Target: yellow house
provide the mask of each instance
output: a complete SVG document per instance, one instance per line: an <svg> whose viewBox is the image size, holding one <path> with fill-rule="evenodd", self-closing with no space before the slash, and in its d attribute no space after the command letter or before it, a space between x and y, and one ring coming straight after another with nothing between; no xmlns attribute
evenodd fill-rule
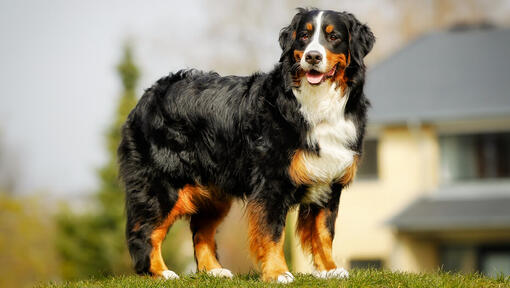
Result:
<svg viewBox="0 0 510 288"><path fill-rule="evenodd" d="M366 89L367 97L372 101L364 158L357 179L342 193L334 243L334 253L337 263L347 268L372 267L415 272L435 271L441 266L444 270L465 272L480 271L488 275L510 274L510 58L507 51L510 46L510 30L473 28L433 33L420 39L369 71ZM310 262L297 247L293 251L294 269L301 272L311 271Z"/></svg>

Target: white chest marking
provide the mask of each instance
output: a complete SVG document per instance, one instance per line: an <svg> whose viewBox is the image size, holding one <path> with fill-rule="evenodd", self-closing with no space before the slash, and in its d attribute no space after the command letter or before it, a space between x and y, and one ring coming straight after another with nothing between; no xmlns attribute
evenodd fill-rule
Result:
<svg viewBox="0 0 510 288"><path fill-rule="evenodd" d="M345 118L345 108L349 95L348 90L343 97L340 89L336 89L336 84L330 85L328 81L316 86L312 86L306 81L302 81L300 89L293 90L295 96L301 105L300 111L311 127L306 139L310 145L318 144L319 148L319 155L304 154L303 163L307 171L310 178L318 183L310 187L303 200L306 203L322 203L328 199L331 192L330 186L333 181L342 177L345 169L353 164L356 153L349 148L351 143L355 143L357 136L355 125L351 120Z"/></svg>

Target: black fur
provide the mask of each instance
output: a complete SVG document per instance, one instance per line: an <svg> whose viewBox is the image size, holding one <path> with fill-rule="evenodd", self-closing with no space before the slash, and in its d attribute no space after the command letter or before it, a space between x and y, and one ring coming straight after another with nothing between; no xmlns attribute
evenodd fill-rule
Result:
<svg viewBox="0 0 510 288"><path fill-rule="evenodd" d="M300 202L306 189L293 183L289 177L288 170L292 155L298 149L320 153L320 147L309 147L305 141L309 126L299 111L300 107L292 91L292 76L297 68L292 53L294 46L291 34L302 18L315 10L300 9L291 24L280 32L279 41L283 51L279 62L270 73L259 73L246 77L228 76L222 77L216 73L193 70L182 70L162 78L146 91L129 116L122 130L122 140L118 150L121 178L125 186L126 194L127 227L126 232L128 245L137 273L148 273L150 264L149 256L151 251L150 234L171 210L177 201L179 189L188 184L212 185L224 194L258 203L264 208L265 213L262 220L277 241L283 230L287 211ZM353 60L346 70L350 95L346 110L346 115L354 121L359 138L352 148L361 154L368 102L363 93L365 68L362 59L371 49L375 38L367 27L359 23L350 13L338 13L338 17L345 22L351 36L350 49ZM341 187L335 183L331 200L324 206L332 212L332 218L328 220L328 227L333 235ZM313 209L322 209L319 205Z"/></svg>

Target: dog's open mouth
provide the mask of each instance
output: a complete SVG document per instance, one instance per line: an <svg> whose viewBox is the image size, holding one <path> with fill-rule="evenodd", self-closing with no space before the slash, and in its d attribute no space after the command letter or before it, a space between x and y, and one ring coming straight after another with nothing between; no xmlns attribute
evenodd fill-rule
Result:
<svg viewBox="0 0 510 288"><path fill-rule="evenodd" d="M308 82L313 85L317 85L324 81L324 80L333 76L336 70L336 64L331 70L326 73L322 73L313 69L307 72L306 73L306 77Z"/></svg>

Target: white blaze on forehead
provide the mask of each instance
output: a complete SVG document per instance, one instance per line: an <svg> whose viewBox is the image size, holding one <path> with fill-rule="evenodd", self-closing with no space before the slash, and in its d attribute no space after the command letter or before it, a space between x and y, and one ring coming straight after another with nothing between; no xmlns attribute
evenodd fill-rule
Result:
<svg viewBox="0 0 510 288"><path fill-rule="evenodd" d="M316 68L322 72L326 72L327 66L326 50L319 42L320 36L322 29L322 20L323 10L315 17L315 27L313 36L311 41L306 48L300 61L300 65L304 68L307 68L311 65L307 63L305 59L306 55L309 51L317 51L322 55L322 60L320 64Z"/></svg>

